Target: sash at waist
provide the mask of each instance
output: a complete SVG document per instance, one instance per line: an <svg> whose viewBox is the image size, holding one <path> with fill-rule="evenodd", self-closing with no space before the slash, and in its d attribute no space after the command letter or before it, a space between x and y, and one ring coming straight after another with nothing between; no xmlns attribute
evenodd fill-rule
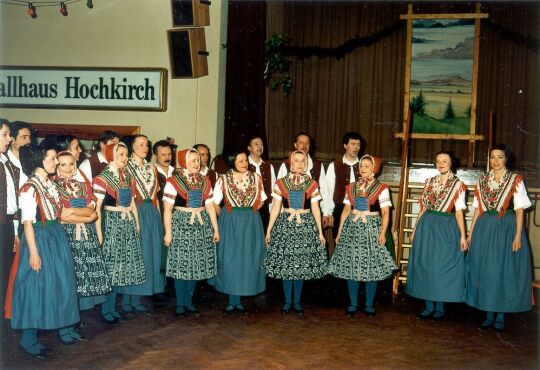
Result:
<svg viewBox="0 0 540 370"><path fill-rule="evenodd" d="M283 212L291 214L290 215L287 219L288 221L292 221L294 217L295 219L296 217L296 223L300 224L302 222L300 214L306 214L311 212L311 210L307 209L299 209L285 208L284 207Z"/></svg>
<svg viewBox="0 0 540 370"><path fill-rule="evenodd" d="M186 212L191 213L191 215L189 223L190 225L194 225L195 217L197 217L197 219L202 226L203 222L201 212L205 211L205 207L193 208L176 206L175 205L174 209L182 212Z"/></svg>
<svg viewBox="0 0 540 370"><path fill-rule="evenodd" d="M353 220L354 222L358 222L359 218L360 220L361 218L363 223L367 223L366 215L367 216L379 216L379 213L377 212L365 211L353 210L352 213L354 216Z"/></svg>
<svg viewBox="0 0 540 370"><path fill-rule="evenodd" d="M132 216L131 211L132 213L132 207L124 207L120 206L116 207L112 206L104 206L104 209L108 211L119 212L121 212L121 217L124 221L127 216L128 220L132 220Z"/></svg>

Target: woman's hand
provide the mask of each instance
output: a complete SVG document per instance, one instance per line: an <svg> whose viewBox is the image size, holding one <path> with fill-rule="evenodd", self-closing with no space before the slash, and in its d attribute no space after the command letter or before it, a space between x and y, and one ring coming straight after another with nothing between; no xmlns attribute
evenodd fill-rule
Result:
<svg viewBox="0 0 540 370"><path fill-rule="evenodd" d="M101 232L99 232L97 233L98 239L98 241L100 245L103 245L103 237Z"/></svg>
<svg viewBox="0 0 540 370"><path fill-rule="evenodd" d="M321 244L325 244L326 242L326 240L323 234L321 232L319 235L319 240Z"/></svg>
<svg viewBox="0 0 540 370"><path fill-rule="evenodd" d="M521 247L521 237L519 236L515 238L512 244L512 251L515 252L519 251L519 250Z"/></svg>
<svg viewBox="0 0 540 370"><path fill-rule="evenodd" d="M339 242L341 237L341 233L339 232L336 237L335 240L335 241L336 246Z"/></svg>
<svg viewBox="0 0 540 370"><path fill-rule="evenodd" d="M164 240L164 245L168 247L171 245L172 241L172 235L167 233L166 235L165 233Z"/></svg>
<svg viewBox="0 0 540 370"><path fill-rule="evenodd" d="M270 234L272 233L268 232L267 233L265 239L266 244L269 245L271 241L271 236Z"/></svg>
<svg viewBox="0 0 540 370"><path fill-rule="evenodd" d="M214 243L219 243L220 239L220 236L218 231L214 231L213 240Z"/></svg>
<svg viewBox="0 0 540 370"><path fill-rule="evenodd" d="M466 240L468 246L467 249L469 249L471 245L472 233L469 233L469 234Z"/></svg>
<svg viewBox="0 0 540 370"><path fill-rule="evenodd" d="M39 255L40 254L31 254L29 260L30 267L35 271L38 272L41 268L41 259Z"/></svg>
<svg viewBox="0 0 540 370"><path fill-rule="evenodd" d="M386 242L386 237L385 233L383 233L381 232L378 238L379 244L382 246L384 246Z"/></svg>
<svg viewBox="0 0 540 370"><path fill-rule="evenodd" d="M469 247L469 243L463 235L460 240L460 246L461 252L467 251Z"/></svg>

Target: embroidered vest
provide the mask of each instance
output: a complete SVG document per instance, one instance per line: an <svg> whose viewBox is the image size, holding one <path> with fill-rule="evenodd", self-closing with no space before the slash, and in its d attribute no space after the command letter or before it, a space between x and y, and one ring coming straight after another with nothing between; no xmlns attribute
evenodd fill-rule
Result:
<svg viewBox="0 0 540 370"><path fill-rule="evenodd" d="M264 161L260 167L260 170L263 183L263 188L268 197L263 204L268 205L273 201L270 196L272 189L272 181L271 170L272 164L268 162ZM256 173L256 169L254 165L250 163L248 168L250 172Z"/></svg>
<svg viewBox="0 0 540 370"><path fill-rule="evenodd" d="M345 196L345 190L346 186L350 183L350 171L352 167L355 178L357 181L360 177L359 168L358 163L352 166L343 163L342 157L334 161L335 180L335 184L333 198L334 204L342 204Z"/></svg>

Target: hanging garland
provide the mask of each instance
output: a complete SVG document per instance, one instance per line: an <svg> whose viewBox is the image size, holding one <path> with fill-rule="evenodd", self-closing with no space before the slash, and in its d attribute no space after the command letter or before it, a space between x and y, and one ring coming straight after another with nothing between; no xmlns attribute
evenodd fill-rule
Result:
<svg viewBox="0 0 540 370"><path fill-rule="evenodd" d="M284 54L297 57L301 60L314 56L316 56L320 58L333 57L339 60L348 54L354 52L357 48L370 46L395 33L404 29L405 25L403 21L398 21L389 27L368 36L362 37L355 37L336 47L332 48L325 48L314 46L303 47L299 46L284 46Z"/></svg>
<svg viewBox="0 0 540 370"><path fill-rule="evenodd" d="M405 28L405 23L400 20L389 27L365 37L355 37L336 47L330 48L326 48L315 46L309 46L305 47L299 46L283 46L283 52L285 55L298 57L301 60L316 56L320 58L334 57L338 60L355 51L357 48L370 46L395 33ZM532 51L538 52L539 46L539 40L508 29L489 20L483 20L481 24L486 26L490 29L498 33L502 39L509 39L518 44L523 46Z"/></svg>

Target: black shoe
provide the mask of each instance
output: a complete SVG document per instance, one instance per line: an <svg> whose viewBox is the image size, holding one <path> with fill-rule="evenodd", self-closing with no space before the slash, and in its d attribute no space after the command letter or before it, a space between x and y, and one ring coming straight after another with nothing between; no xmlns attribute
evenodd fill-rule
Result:
<svg viewBox="0 0 540 370"><path fill-rule="evenodd" d="M200 313L200 312L195 306L191 305L192 306L187 306L186 309L187 313L188 313L192 315L198 316Z"/></svg>
<svg viewBox="0 0 540 370"><path fill-rule="evenodd" d="M369 309L371 310L365 309L364 311L366 315L366 316L371 317L377 316L376 315L375 309Z"/></svg>
<svg viewBox="0 0 540 370"><path fill-rule="evenodd" d="M350 317L354 316L358 311L358 307L356 306L349 306L346 311L346 315Z"/></svg>
<svg viewBox="0 0 540 370"><path fill-rule="evenodd" d="M88 339L79 333L77 331L76 335L73 335L73 332L70 334L72 338L73 339L77 342L84 342L88 341Z"/></svg>
<svg viewBox="0 0 540 370"><path fill-rule="evenodd" d="M186 309L182 306L175 308L175 312L174 315L178 317L185 317L186 315Z"/></svg>
<svg viewBox="0 0 540 370"><path fill-rule="evenodd" d="M65 345L72 345L76 343L75 339L68 333L65 334L61 336L59 334L59 339L62 344Z"/></svg>
<svg viewBox="0 0 540 370"><path fill-rule="evenodd" d="M285 315L289 313L291 308L291 304L290 303L286 303L282 306L281 311L281 313Z"/></svg>
<svg viewBox="0 0 540 370"><path fill-rule="evenodd" d="M247 312L246 308L241 304L239 304L235 306L235 310L240 314L241 314L245 315Z"/></svg>
<svg viewBox="0 0 540 370"><path fill-rule="evenodd" d="M425 310L419 314L415 317L419 320L423 320L431 318L434 312L433 311L429 311Z"/></svg>
<svg viewBox="0 0 540 370"><path fill-rule="evenodd" d="M108 324L117 324L118 322L118 318L114 317L113 313L108 313L104 315L102 315L102 321Z"/></svg>
<svg viewBox="0 0 540 370"><path fill-rule="evenodd" d="M296 303L298 304L294 304L293 307L294 311L299 315L303 315L304 313L304 311L301 305L302 304Z"/></svg>
<svg viewBox="0 0 540 370"><path fill-rule="evenodd" d="M20 349L25 353L31 356L36 359L43 359L47 358L47 351L46 349L42 349L35 353L31 352L32 348L37 345L35 345L33 346L28 349L24 348L23 346L19 344Z"/></svg>
<svg viewBox="0 0 540 370"><path fill-rule="evenodd" d="M229 315L233 314L235 310L235 307L232 305L228 305L223 311L224 314Z"/></svg>
<svg viewBox="0 0 540 370"><path fill-rule="evenodd" d="M494 322L491 320L490 320L487 319L478 326L478 329L482 331L486 331L491 327L493 326Z"/></svg>

